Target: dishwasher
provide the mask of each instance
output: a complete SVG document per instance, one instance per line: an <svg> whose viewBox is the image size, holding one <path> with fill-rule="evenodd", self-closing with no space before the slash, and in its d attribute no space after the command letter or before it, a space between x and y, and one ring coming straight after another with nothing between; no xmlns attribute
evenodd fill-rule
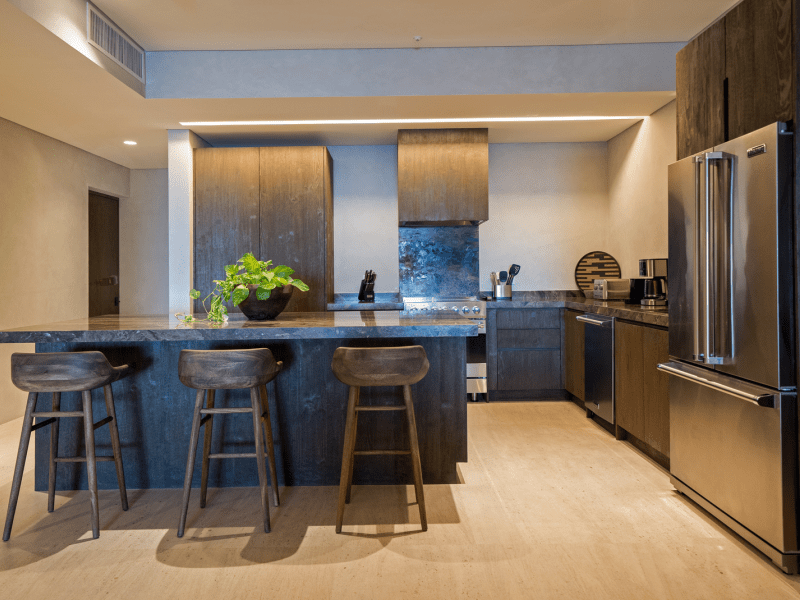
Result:
<svg viewBox="0 0 800 600"><path fill-rule="evenodd" d="M615 424L614 343L614 317L594 315L580 315L575 319L585 324L585 349L584 353L585 363L585 396L584 401L588 416L593 413L611 424Z"/></svg>

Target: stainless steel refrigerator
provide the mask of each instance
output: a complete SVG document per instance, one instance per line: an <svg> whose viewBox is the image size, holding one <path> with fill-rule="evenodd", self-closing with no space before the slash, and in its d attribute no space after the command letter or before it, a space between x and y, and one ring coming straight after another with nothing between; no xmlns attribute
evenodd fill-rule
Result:
<svg viewBox="0 0 800 600"><path fill-rule="evenodd" d="M786 572L798 572L798 426L794 339L795 324L793 282L792 137L783 123L776 123L669 166L669 362L658 367L670 374L670 466L673 485L759 549Z"/></svg>

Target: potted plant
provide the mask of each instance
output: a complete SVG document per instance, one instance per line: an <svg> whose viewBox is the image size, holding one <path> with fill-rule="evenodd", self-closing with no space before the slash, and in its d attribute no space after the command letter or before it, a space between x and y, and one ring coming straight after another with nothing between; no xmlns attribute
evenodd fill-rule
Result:
<svg viewBox="0 0 800 600"><path fill-rule="evenodd" d="M225 280L214 280L215 288L202 300L203 306L207 313L207 320L220 324L227 320L227 308L223 302L232 301L234 306L238 306L249 319L262 320L273 320L285 308L295 287L304 292L309 290L308 286L300 280L291 277L294 270L288 266L282 265L270 268L272 261L260 261L251 253L246 253L235 264L225 266ZM185 322L198 321L193 315L176 314L177 317ZM189 296L195 300L200 298L200 291L192 289ZM206 309L206 301L211 298L209 307Z"/></svg>

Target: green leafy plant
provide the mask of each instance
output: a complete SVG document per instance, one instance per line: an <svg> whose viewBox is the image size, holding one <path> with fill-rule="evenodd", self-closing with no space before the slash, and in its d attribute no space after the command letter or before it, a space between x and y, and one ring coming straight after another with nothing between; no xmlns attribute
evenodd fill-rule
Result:
<svg viewBox="0 0 800 600"><path fill-rule="evenodd" d="M214 280L215 288L202 300L203 306L207 313L207 320L220 324L227 320L227 308L224 302L233 301L233 305L237 306L249 296L250 290L247 285L257 285L256 296L258 300L265 300L269 298L273 289L287 285L291 285L304 292L309 290L308 285L298 279L292 279L293 269L285 265L281 265L271 268L272 261L260 261L251 253L245 253L235 264L225 266L225 280ZM179 313L175 316L187 323L201 320L189 315ZM198 290L192 289L189 296L195 300L201 298ZM211 298L209 306L206 308L206 301Z"/></svg>

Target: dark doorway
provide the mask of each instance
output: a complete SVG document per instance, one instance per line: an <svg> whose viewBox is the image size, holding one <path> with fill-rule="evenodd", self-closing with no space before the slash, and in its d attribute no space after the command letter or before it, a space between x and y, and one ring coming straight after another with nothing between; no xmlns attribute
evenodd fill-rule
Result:
<svg viewBox="0 0 800 600"><path fill-rule="evenodd" d="M111 314L119 314L119 199L94 192L89 193L89 317Z"/></svg>

